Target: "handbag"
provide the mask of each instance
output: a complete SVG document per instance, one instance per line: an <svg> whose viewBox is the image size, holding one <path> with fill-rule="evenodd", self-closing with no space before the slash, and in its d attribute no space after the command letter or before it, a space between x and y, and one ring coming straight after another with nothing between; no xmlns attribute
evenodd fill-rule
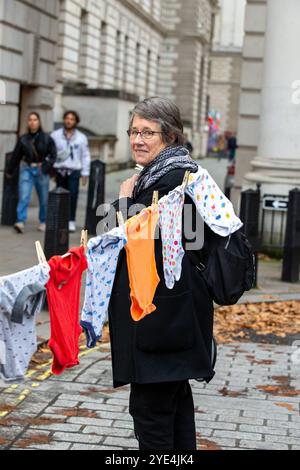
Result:
<svg viewBox="0 0 300 470"><path fill-rule="evenodd" d="M71 156L71 152L70 148L65 148L67 149L59 150L57 153L57 163L61 164L62 163L66 161Z"/></svg>
<svg viewBox="0 0 300 470"><path fill-rule="evenodd" d="M250 244L243 232L240 229L227 237L222 237L212 232L210 236L207 244L203 249L196 252L190 251L186 251L192 263L198 270L204 280L210 295L213 301L220 305L235 305L244 293L253 287L255 278L255 258Z"/></svg>
<svg viewBox="0 0 300 470"><path fill-rule="evenodd" d="M54 176L53 171L55 171L53 167L53 163L54 164L50 155L46 155L46 156L41 163L41 168L43 173L47 175ZM30 143L34 155L38 162L40 159L40 157L35 146L34 142L31 140L30 139Z"/></svg>

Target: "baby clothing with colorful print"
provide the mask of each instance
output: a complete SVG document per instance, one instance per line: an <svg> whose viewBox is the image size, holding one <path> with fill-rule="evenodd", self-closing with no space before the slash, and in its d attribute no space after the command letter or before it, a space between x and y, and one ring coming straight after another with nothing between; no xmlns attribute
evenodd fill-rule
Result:
<svg viewBox="0 0 300 470"><path fill-rule="evenodd" d="M6 381L22 380L26 372L32 356L37 351L36 326L36 319L42 308L45 298L46 291L45 286L49 279L49 266L40 264L29 269L7 276L0 278L0 342L3 348L0 359L0 377Z"/></svg>
<svg viewBox="0 0 300 470"><path fill-rule="evenodd" d="M125 245L127 241L124 227L117 227L109 232L89 240L87 254L88 268L86 282L85 298L81 318L81 325L85 332L87 339L87 344L88 348L93 348L101 337L103 326L107 316L108 307L111 295L119 254L121 250Z"/></svg>
<svg viewBox="0 0 300 470"><path fill-rule="evenodd" d="M208 171L200 167L198 172L190 175L188 184L185 191L191 198L204 221L216 234L225 237L239 230L244 225L241 221L235 214L232 204L220 189L208 172Z"/></svg>
<svg viewBox="0 0 300 470"><path fill-rule="evenodd" d="M138 321L154 311L157 307L153 304L153 300L157 286L160 281L156 268L155 249L154 237L158 219L158 209L154 205L143 210L137 215L127 220L126 224L127 236L127 243L125 246L130 289L131 305L131 315L134 321Z"/></svg>
<svg viewBox="0 0 300 470"><path fill-rule="evenodd" d="M185 196L183 186L179 186L159 200L159 224L161 235L163 254L163 263L164 277L167 288L172 289L176 281L180 280L182 265L182 260L185 253L182 244L182 218Z"/></svg>

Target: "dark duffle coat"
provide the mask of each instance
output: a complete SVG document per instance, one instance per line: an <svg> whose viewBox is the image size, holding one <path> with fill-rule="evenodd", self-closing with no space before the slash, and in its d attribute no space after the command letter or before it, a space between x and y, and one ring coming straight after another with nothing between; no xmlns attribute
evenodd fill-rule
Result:
<svg viewBox="0 0 300 470"><path fill-rule="evenodd" d="M167 288L164 281L161 239L155 239L155 251L157 270L160 280L153 302L157 308L154 312L137 322L131 318L130 309L131 304L129 282L125 248L120 252L112 294L109 306L109 320L111 339L113 375L114 388L130 383L138 383L142 384L177 381L202 378L207 381L211 380L214 374L211 363L211 356L213 325L213 302L198 270L187 255L183 256L181 277L172 290ZM185 171L181 169L176 169L171 171L150 187L142 192L136 199L130 198L123 198L113 202L114 210L120 210L125 202L129 208L134 204L142 204L147 207L152 203L153 191L158 191L160 198L182 183ZM185 204L192 204L195 216L196 209L191 199L186 195ZM210 232L206 225L205 244ZM124 217L128 216L122 210Z"/></svg>

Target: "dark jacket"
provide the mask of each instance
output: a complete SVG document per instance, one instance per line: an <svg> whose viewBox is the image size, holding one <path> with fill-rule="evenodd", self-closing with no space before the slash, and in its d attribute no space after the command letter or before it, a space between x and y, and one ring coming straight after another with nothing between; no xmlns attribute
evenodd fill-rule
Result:
<svg viewBox="0 0 300 470"><path fill-rule="evenodd" d="M56 160L57 154L55 142L50 135L40 130L38 133L34 134L29 133L25 134L19 138L8 166L7 173L12 174L17 169L21 161L23 161L28 164L37 163L42 163L43 172L45 168L45 173L52 167ZM36 153L34 150L35 147Z"/></svg>
<svg viewBox="0 0 300 470"><path fill-rule="evenodd" d="M109 310L109 318L112 353L113 377L115 387L130 383L152 383L176 381L189 379L204 378L208 383L214 375L211 365L211 351L213 327L213 302L198 270L187 255L183 256L181 277L172 290L167 288L164 281L162 254L162 244L160 239L155 239L155 252L157 269L160 280L153 302L157 309L138 322L133 321L130 314L130 292L125 249L120 252ZM160 198L182 183L185 171L178 169L171 171L151 187L141 193L137 199L125 198L116 201L112 204L116 210L121 209L122 203L127 202L128 206L138 203L148 206L152 203L153 191L158 190ZM194 215L196 210L192 200L187 196L184 204L192 204ZM206 225L205 244L211 233ZM128 216L122 210L124 217ZM185 246L185 238L182 245Z"/></svg>

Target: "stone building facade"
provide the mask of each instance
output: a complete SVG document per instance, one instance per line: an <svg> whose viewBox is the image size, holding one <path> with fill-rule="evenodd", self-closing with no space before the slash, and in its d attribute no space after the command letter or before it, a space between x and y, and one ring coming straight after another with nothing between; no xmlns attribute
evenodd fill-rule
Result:
<svg viewBox="0 0 300 470"><path fill-rule="evenodd" d="M189 0L188 4L183 0L163 0L162 21L167 31L165 39L163 43L161 55L158 94L167 96L178 104L182 112L188 138L192 140L195 150L195 155L202 156L206 154L207 142L207 134L206 125L208 106L208 66L213 32L214 16L216 12L217 2L204 0Z"/></svg>
<svg viewBox="0 0 300 470"><path fill-rule="evenodd" d="M27 113L33 109L41 113L45 129L49 130L53 129L53 110L55 98L54 89L56 81L56 62L58 27L59 4L58 0L45 0L41 1L29 0L25 2L17 0L0 0L0 76L3 102L0 106L0 169L3 169L4 154L13 148L18 134L23 132Z"/></svg>
<svg viewBox="0 0 300 470"><path fill-rule="evenodd" d="M242 64L242 52L244 36L244 21L246 0L220 0L220 7L217 12L216 17L212 51L210 58L209 85L209 109L220 113L220 132L229 131L237 133L239 109L240 87Z"/></svg>
<svg viewBox="0 0 300 470"><path fill-rule="evenodd" d="M263 201L266 196L277 196L282 199L286 198L290 190L300 186L300 143L299 136L300 118L299 107L300 63L295 59L300 38L299 20L300 16L300 4L298 0L289 0L288 5L280 0L247 0L245 27L245 40L244 44L238 131L239 151L238 149L235 187L233 193L233 202L238 206L241 190L252 189L259 183L261 192L261 216L263 211ZM264 210L264 218L261 218L261 229L264 245L272 244L282 246L286 215L278 211ZM294 216L298 220L298 214Z"/></svg>
<svg viewBox="0 0 300 470"><path fill-rule="evenodd" d="M55 121L60 122L63 110L70 108L78 110L82 118L82 125L90 134L93 156L99 156L111 166L115 164L126 164L130 161L128 137L126 133L131 111L135 103L141 98L157 94L159 59L164 30L161 25L161 15L160 1L106 0L107 1L92 0L88 1L64 0L60 2L60 36L58 48L57 84L56 91Z"/></svg>
<svg viewBox="0 0 300 470"><path fill-rule="evenodd" d="M132 108L138 100L147 96L162 95L175 100L182 110L187 136L193 141L196 156L205 155L208 82L208 66L212 33L212 27L217 0L188 0L188 4L183 0L39 0L0 0L0 64L1 98L5 95L5 104L1 104L0 129L0 171L3 167L3 155L13 148L18 134L24 131L28 111L36 110L41 113L45 129L49 131L61 123L63 111L70 108L76 109L82 117L81 127L89 136L93 157L102 159L112 167L130 164L129 142L126 132Z"/></svg>

